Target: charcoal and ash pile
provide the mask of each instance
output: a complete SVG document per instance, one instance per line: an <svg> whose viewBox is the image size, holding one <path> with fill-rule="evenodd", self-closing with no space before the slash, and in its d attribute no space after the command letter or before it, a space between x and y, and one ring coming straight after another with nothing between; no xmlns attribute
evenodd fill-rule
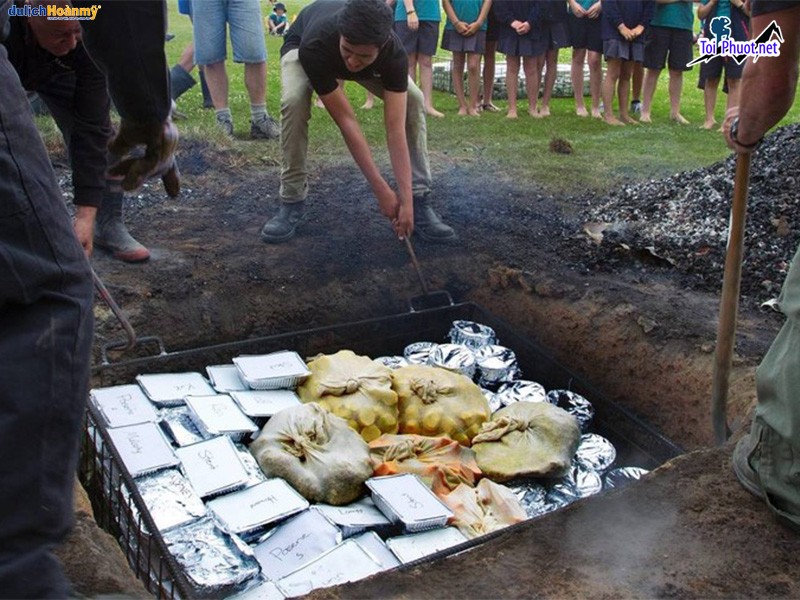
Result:
<svg viewBox="0 0 800 600"><path fill-rule="evenodd" d="M589 262L593 268L611 267L632 257L646 258L657 264L677 267L687 274L690 286L717 292L720 288L724 267L727 235L735 172L735 158L732 154L728 159L703 168L677 174L665 179L627 185L599 201L594 199L583 213L584 231L592 241ZM751 302L762 302L776 296L800 240L800 223L797 218L800 201L797 185L800 174L800 124L780 128L767 137L752 160L745 241L745 251L742 278L742 295Z"/></svg>

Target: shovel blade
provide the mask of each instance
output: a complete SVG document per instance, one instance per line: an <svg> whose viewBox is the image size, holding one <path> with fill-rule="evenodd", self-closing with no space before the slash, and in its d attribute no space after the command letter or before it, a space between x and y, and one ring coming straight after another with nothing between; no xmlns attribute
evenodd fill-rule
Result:
<svg viewBox="0 0 800 600"><path fill-rule="evenodd" d="M410 308L411 312L416 312L450 306L454 304L453 300L449 292L442 290L430 292L426 294L413 297L410 300Z"/></svg>

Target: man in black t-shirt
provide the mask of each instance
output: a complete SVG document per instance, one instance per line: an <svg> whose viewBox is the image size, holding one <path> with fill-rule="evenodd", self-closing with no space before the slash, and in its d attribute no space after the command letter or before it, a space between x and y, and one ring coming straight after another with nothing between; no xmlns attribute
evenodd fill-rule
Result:
<svg viewBox="0 0 800 600"><path fill-rule="evenodd" d="M264 242L279 243L292 238L305 213L305 199L308 192L306 163L312 91L316 92L341 132L354 159L366 178L378 201L382 213L390 219L397 236L404 237L415 231L424 239L432 242L453 240L456 236L452 228L444 224L432 209L429 199L431 176L427 153L426 125L422 92L408 77L408 59L400 41L393 32L393 13L383 0L318 0L301 10L285 37L282 51L281 145L283 154L280 193L282 203L279 213L264 225L261 235ZM352 108L337 80L353 80L384 100L384 116L389 154L397 187L396 192L391 188L375 164L371 151Z"/></svg>

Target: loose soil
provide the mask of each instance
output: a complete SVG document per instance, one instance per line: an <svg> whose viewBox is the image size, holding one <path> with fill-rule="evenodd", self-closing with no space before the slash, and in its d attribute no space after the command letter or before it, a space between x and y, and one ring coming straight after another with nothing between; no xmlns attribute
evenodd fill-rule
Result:
<svg viewBox="0 0 800 600"><path fill-rule="evenodd" d="M644 253L615 254L614 264L600 262L594 243L582 231L580 215L571 201L538 194L533 184L505 179L501 168L466 161L456 165L442 155L431 156L436 169L433 197L439 213L459 232L459 243L435 246L414 238L416 253L431 290L447 289L457 301L475 301L552 351L553 355L690 452L636 486L577 503L564 511L530 522L484 547L432 565L388 574L356 585L317 593L318 597L669 597L798 596L797 539L775 523L760 503L741 489L729 471L730 447L711 451L710 393L719 296L691 283L684 270ZM282 245L264 245L258 234L265 220L278 209L278 167L248 167L234 151L219 151L200 141L186 141L179 150L184 189L179 199L169 200L154 183L128 201L126 221L132 233L152 250L152 260L142 265L123 265L97 250L92 264L140 335L159 335L170 351L406 312L409 299L422 291L403 244L396 240L353 163L313 165L307 218L294 240ZM754 369L781 324L777 314L756 309L751 298L741 311L730 394L729 421L734 432L746 426L755 398ZM99 362L102 345L124 337L115 316L98 300L95 357Z"/></svg>

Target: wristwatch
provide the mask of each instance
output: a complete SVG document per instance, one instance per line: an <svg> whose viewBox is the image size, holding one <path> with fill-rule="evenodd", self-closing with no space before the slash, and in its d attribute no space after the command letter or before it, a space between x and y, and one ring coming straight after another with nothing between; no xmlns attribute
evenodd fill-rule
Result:
<svg viewBox="0 0 800 600"><path fill-rule="evenodd" d="M739 118L737 115L732 121L730 127L730 137L736 144L745 149L752 150L756 149L763 141L763 136L755 142L750 144L745 144L741 143L738 139L738 134Z"/></svg>

